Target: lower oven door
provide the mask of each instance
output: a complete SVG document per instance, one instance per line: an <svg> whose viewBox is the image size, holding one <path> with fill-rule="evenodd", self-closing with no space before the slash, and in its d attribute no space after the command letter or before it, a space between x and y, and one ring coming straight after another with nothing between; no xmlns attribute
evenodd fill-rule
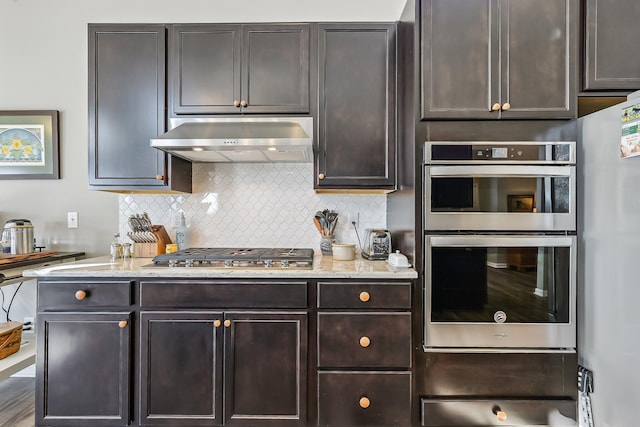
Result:
<svg viewBox="0 0 640 427"><path fill-rule="evenodd" d="M424 299L425 319L424 342L426 351L478 348L537 348L567 350L576 348L576 237L569 235L427 235L425 239Z"/></svg>

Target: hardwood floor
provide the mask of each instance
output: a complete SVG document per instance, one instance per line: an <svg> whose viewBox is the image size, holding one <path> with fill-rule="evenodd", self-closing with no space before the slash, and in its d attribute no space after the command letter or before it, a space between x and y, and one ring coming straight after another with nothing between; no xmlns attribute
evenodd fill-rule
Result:
<svg viewBox="0 0 640 427"><path fill-rule="evenodd" d="M35 424L35 378L13 377L0 381L0 427L33 427Z"/></svg>

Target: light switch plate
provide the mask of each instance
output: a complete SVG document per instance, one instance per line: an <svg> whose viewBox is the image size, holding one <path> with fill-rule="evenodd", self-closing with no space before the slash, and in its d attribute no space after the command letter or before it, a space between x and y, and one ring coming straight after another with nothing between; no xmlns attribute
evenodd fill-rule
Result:
<svg viewBox="0 0 640 427"><path fill-rule="evenodd" d="M78 212L68 212L67 215L67 224L68 228L78 228Z"/></svg>

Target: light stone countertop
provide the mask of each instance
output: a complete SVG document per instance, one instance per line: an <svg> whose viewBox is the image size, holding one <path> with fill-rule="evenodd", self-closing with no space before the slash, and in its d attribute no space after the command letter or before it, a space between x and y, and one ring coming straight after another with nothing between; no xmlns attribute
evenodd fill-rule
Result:
<svg viewBox="0 0 640 427"><path fill-rule="evenodd" d="M391 266L385 261L369 261L361 258L359 253L354 261L334 261L333 258L316 254L312 269L252 268L192 267L194 268L174 267L144 268L152 263L152 258L134 258L112 261L109 256L92 258L43 268L24 270L23 277L82 277L93 278L100 277L104 278L115 277L150 278L162 277L225 278L325 278L374 279L417 279L417 271L413 268L396 268Z"/></svg>

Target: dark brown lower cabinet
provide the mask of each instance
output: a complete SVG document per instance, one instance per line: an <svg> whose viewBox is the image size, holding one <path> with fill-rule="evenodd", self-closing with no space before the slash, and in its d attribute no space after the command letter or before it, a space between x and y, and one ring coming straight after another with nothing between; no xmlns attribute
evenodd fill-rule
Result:
<svg viewBox="0 0 640 427"><path fill-rule="evenodd" d="M411 426L411 374L407 371L319 371L318 376L318 400L319 426L383 426Z"/></svg>
<svg viewBox="0 0 640 427"><path fill-rule="evenodd" d="M502 398L490 399L476 399L436 398L436 399L421 399L422 426L429 427L477 426L543 426L550 427L577 426L577 405L575 400L563 399L506 399Z"/></svg>
<svg viewBox="0 0 640 427"><path fill-rule="evenodd" d="M131 312L76 313L39 313L37 327L37 368L35 421L37 426L128 426L131 419L130 403L131 369Z"/></svg>
<svg viewBox="0 0 640 427"><path fill-rule="evenodd" d="M140 425L205 426L219 425L232 426L306 426L307 328L307 315L303 312L162 311L164 312L141 312L141 374Z"/></svg>

